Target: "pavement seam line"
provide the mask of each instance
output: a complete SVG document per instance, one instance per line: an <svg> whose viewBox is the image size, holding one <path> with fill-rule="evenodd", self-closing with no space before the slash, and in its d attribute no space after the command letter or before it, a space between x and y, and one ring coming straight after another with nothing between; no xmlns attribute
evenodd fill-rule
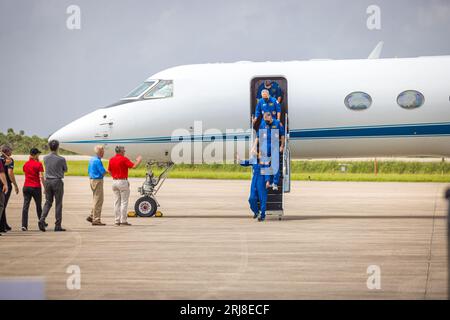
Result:
<svg viewBox="0 0 450 320"><path fill-rule="evenodd" d="M435 227L437 204L437 199L440 193L440 189L438 187L437 189L434 204L433 215L432 226L431 235L429 243L429 250L428 255L427 270L425 287L424 294L424 299L426 299L428 292L428 286L430 278L431 263L432 255L432 248L434 235L435 231Z"/></svg>

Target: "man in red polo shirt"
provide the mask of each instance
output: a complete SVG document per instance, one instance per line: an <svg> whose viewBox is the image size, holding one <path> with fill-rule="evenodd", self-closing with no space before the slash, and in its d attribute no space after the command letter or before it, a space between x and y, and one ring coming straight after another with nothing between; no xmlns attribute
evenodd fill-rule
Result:
<svg viewBox="0 0 450 320"><path fill-rule="evenodd" d="M109 160L108 172L109 172L113 179L112 189L114 193L114 201L115 223L116 227L121 225L126 226L132 225L127 222L128 213L127 215L128 202L130 193L130 185L128 181L128 170L136 168L142 161L142 156L137 156L135 163L131 162L125 155L125 149L122 145L115 148L116 155Z"/></svg>
<svg viewBox="0 0 450 320"><path fill-rule="evenodd" d="M35 202L38 221L40 220L42 213L42 193L41 182L44 186L44 169L42 164L39 160L39 156L41 152L38 149L34 148L30 150L30 156L29 161L26 162L23 167L23 171L25 175L25 180L23 190L24 202L22 212L22 231L28 231L28 215L31 198Z"/></svg>

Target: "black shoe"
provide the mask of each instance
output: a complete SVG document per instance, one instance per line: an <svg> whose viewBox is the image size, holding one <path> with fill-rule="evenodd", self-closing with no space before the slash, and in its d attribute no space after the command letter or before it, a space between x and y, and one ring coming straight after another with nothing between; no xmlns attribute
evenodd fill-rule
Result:
<svg viewBox="0 0 450 320"><path fill-rule="evenodd" d="M6 229L7 231L11 231L13 229L8 225L6 225Z"/></svg>
<svg viewBox="0 0 450 320"><path fill-rule="evenodd" d="M7 233L7 230L5 229L0 229L0 233Z"/></svg>
<svg viewBox="0 0 450 320"><path fill-rule="evenodd" d="M54 231L57 232L64 232L67 230L61 227L55 227Z"/></svg>
<svg viewBox="0 0 450 320"><path fill-rule="evenodd" d="M253 219L255 219L259 217L259 214L254 214L253 217Z"/></svg>
<svg viewBox="0 0 450 320"><path fill-rule="evenodd" d="M38 224L39 230L43 232L47 231L46 230L45 227L46 227L46 223L44 222L40 222L39 220Z"/></svg>
<svg viewBox="0 0 450 320"><path fill-rule="evenodd" d="M91 223L93 222L93 220L92 216L90 216L86 218L87 221Z"/></svg>
<svg viewBox="0 0 450 320"><path fill-rule="evenodd" d="M265 221L265 218L260 217L259 216L258 221L261 222Z"/></svg>

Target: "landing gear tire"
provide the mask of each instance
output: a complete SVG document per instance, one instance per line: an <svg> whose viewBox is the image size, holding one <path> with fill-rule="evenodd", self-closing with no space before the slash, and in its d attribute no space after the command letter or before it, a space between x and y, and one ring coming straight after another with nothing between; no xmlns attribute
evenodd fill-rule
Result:
<svg viewBox="0 0 450 320"><path fill-rule="evenodd" d="M151 217L156 214L157 209L157 205L156 201L152 198L148 196L145 196L138 199L135 204L135 211L138 216L143 217Z"/></svg>

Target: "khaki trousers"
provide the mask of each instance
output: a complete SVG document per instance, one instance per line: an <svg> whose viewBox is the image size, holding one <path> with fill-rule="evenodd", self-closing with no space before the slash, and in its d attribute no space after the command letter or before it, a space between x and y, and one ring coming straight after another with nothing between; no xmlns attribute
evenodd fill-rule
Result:
<svg viewBox="0 0 450 320"><path fill-rule="evenodd" d="M113 180L112 188L114 195L114 205L115 219L115 223L123 223L127 222L128 212L127 212L130 193L130 185L128 180Z"/></svg>
<svg viewBox="0 0 450 320"><path fill-rule="evenodd" d="M103 179L91 179L90 182L91 189L93 193L93 207L91 213L92 221L95 222L101 222L101 214L104 197Z"/></svg>

